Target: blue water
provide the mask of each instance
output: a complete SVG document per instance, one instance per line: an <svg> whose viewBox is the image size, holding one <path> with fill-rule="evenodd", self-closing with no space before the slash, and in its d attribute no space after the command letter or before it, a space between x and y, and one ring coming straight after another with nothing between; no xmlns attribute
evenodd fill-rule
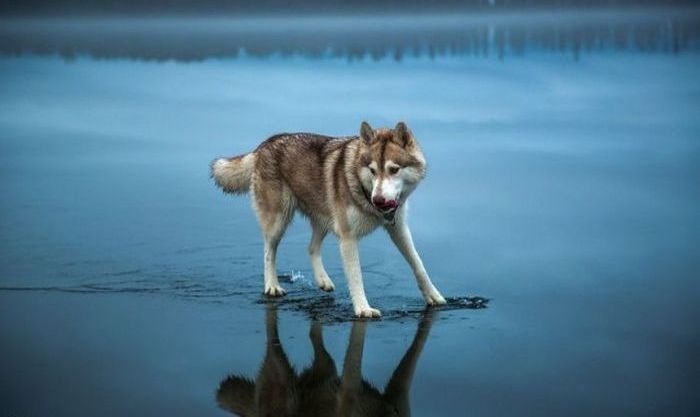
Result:
<svg viewBox="0 0 700 417"><path fill-rule="evenodd" d="M288 300L267 306L262 297L262 242L248 198L223 195L207 176L212 158L246 152L275 132L311 131L332 135L354 135L363 119L379 127L405 120L419 139L428 159L428 175L410 200L410 221L417 247L437 287L448 297L482 296L491 300L485 309L452 309L423 314L421 300L409 269L381 230L361 242L361 258L369 301L386 314L383 320L366 324L362 376L381 390L421 328L428 332L409 391L413 416L490 415L692 415L696 413L699 297L700 119L700 55L694 50L598 50L578 56L537 46L522 54L411 56L382 59L270 54L209 57L197 62L136 60L128 54L99 59L87 52L67 61L56 53L4 55L0 58L0 391L3 415L227 415L217 401L220 385L231 374L255 379L265 355L266 325L276 311L282 347L298 372L310 364L313 354L308 335L315 317L340 374L354 323L345 321L351 311L335 239L327 239L323 248L324 262L338 289L331 298L314 289L306 248L311 233L305 221L297 218L284 237L278 257L279 272L287 275Z"/></svg>

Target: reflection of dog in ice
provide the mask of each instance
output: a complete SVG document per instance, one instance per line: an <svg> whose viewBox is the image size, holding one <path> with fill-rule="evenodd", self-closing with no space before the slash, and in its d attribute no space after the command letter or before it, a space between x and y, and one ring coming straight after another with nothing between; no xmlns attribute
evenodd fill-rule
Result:
<svg viewBox="0 0 700 417"><path fill-rule="evenodd" d="M391 377L383 393L362 379L361 369L366 323L360 320L353 323L341 377L338 376L334 360L324 348L321 323L315 322L311 325L310 338L314 351L314 359L311 366L297 375L289 361L280 342L278 334L276 305L268 305L266 315L266 352L263 363L255 381L239 376L231 376L221 382L217 395L217 401L222 408L240 416L273 417L302 416L316 417L327 416L409 416L409 391L416 365L432 325L434 312L427 310L423 313L413 340Z"/></svg>

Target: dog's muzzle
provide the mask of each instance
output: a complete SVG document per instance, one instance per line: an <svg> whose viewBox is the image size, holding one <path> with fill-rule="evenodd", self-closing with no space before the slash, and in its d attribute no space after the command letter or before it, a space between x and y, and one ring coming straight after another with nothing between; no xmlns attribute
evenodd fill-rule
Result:
<svg viewBox="0 0 700 417"><path fill-rule="evenodd" d="M372 205L379 210L384 213L392 212L398 208L399 204L398 200L387 200L380 196L376 196L372 198Z"/></svg>

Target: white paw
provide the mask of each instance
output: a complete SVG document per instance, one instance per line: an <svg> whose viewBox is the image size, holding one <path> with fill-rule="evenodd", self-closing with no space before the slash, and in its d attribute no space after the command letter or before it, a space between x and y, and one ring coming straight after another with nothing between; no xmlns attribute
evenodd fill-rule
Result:
<svg viewBox="0 0 700 417"><path fill-rule="evenodd" d="M439 305L446 304L446 300L445 299L437 290L434 290L424 295L425 300L428 305Z"/></svg>
<svg viewBox="0 0 700 417"><path fill-rule="evenodd" d="M329 292L334 291L335 287L333 283L328 276L324 276L322 277L317 278L317 282L320 289L324 291Z"/></svg>
<svg viewBox="0 0 700 417"><path fill-rule="evenodd" d="M380 310L372 308L368 306L363 308L357 309L355 311L355 316L361 318L378 318L382 315L381 314Z"/></svg>
<svg viewBox="0 0 700 417"><path fill-rule="evenodd" d="M266 284L265 287L264 294L273 297L279 297L283 296L287 293L286 292L280 285L276 284L274 285L270 284Z"/></svg>

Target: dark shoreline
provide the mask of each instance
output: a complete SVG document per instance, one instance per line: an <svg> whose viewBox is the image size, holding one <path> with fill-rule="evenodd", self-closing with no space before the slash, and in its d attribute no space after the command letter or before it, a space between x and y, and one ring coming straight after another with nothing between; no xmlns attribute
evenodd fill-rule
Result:
<svg viewBox="0 0 700 417"><path fill-rule="evenodd" d="M0 55L13 56L28 54L49 55L58 54L66 58L86 55L98 58L121 58L151 60L195 61L210 58L234 58L242 56L302 56L308 58L344 57L351 59L371 58L400 60L405 56L495 56L501 58L536 51L570 54L577 58L582 54L606 51L636 51L674 54L700 48L700 8L666 8L633 10L541 11L516 14L510 12L381 16L355 16L237 17L176 17L0 18Z"/></svg>

